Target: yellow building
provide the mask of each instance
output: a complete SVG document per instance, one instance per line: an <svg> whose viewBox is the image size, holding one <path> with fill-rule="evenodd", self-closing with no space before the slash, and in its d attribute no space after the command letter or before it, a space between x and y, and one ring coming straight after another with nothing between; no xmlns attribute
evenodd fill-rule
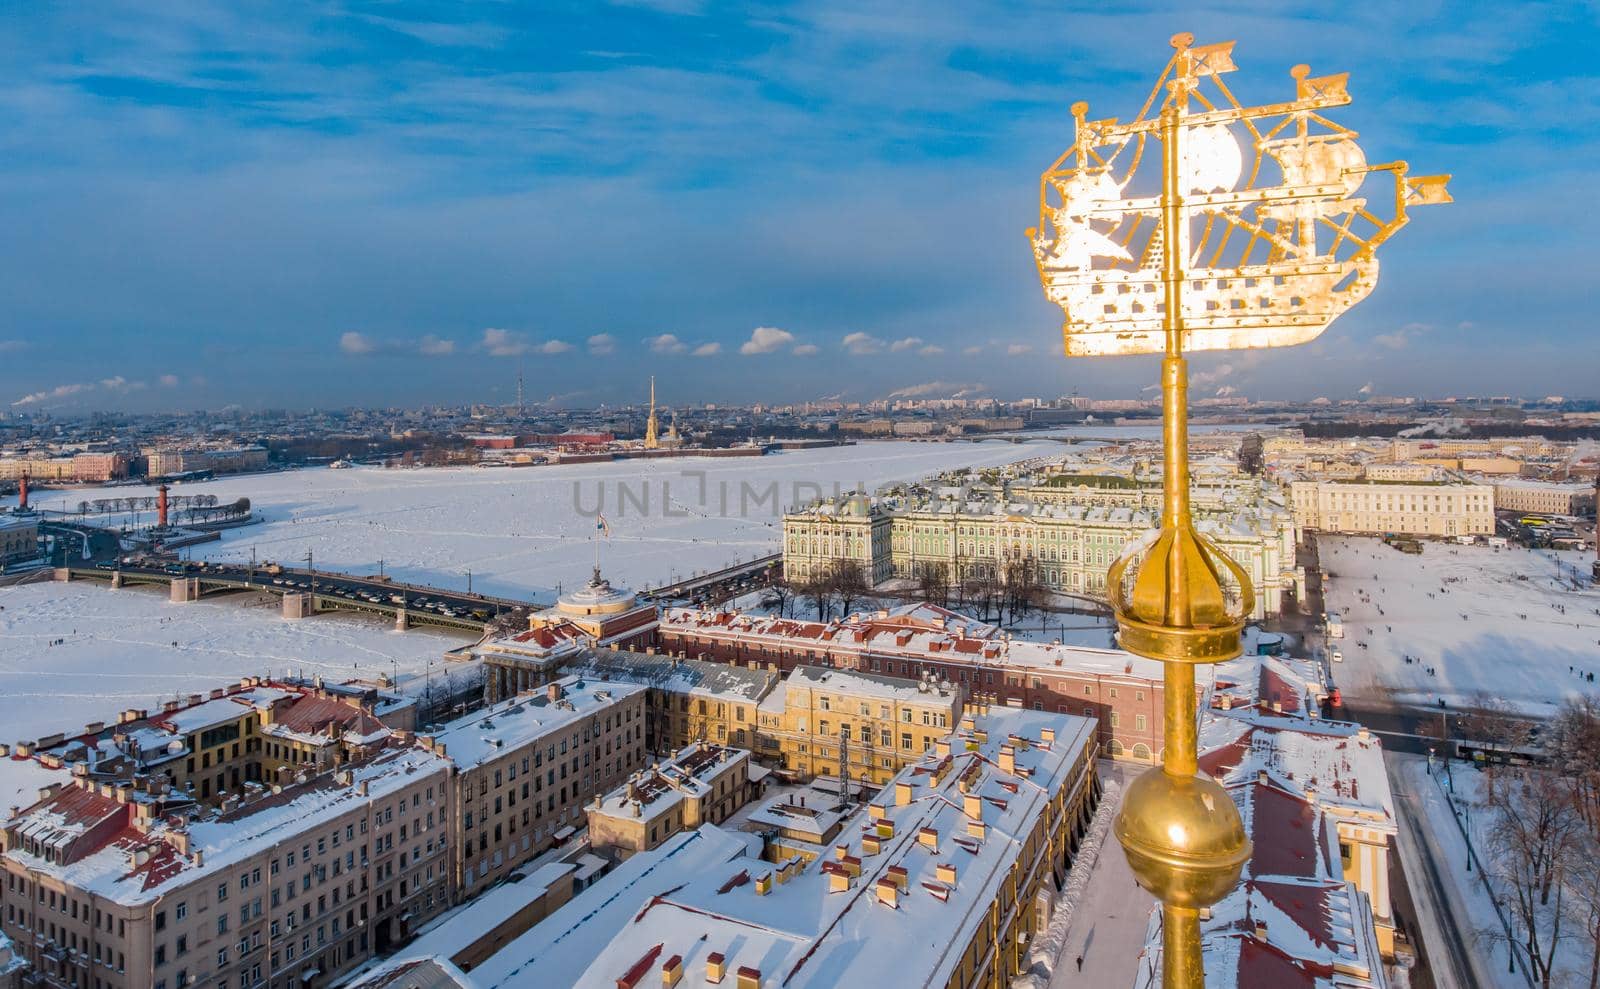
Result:
<svg viewBox="0 0 1600 989"><path fill-rule="evenodd" d="M1494 533L1495 490L1492 485L1451 481L1294 481L1290 483L1291 500L1297 527L1328 532L1355 533L1386 533L1451 537Z"/></svg>
<svg viewBox="0 0 1600 989"><path fill-rule="evenodd" d="M592 848L616 848L625 856L655 848L680 831L696 828L703 824L721 824L749 800L754 790L749 751L708 743L695 743L675 753L670 759L630 775L627 783L596 799L587 811L589 840Z"/></svg>
<svg viewBox="0 0 1600 989"><path fill-rule="evenodd" d="M839 777L843 766L854 785L882 785L908 764L918 759L959 722L963 704L963 690L958 686L803 665L793 670L780 689L773 691L761 705L758 752L781 763L787 773L796 778Z"/></svg>

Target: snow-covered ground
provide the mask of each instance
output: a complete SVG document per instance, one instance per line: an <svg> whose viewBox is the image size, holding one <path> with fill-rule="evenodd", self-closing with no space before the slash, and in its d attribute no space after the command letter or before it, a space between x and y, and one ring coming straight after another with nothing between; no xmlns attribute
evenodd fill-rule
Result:
<svg viewBox="0 0 1600 989"><path fill-rule="evenodd" d="M1570 695L1600 692L1600 593L1587 578L1590 557L1587 553L1463 546L1426 541L1422 555L1403 554L1375 538L1323 536L1318 539L1320 565L1330 575L1324 586L1327 609L1343 614L1345 637L1329 643L1342 651L1343 661L1332 666L1335 679L1347 697L1433 707L1441 697L1452 707L1469 706L1482 694L1500 698L1529 715L1548 716ZM1594 673L1595 683L1580 677L1579 673Z"/></svg>
<svg viewBox="0 0 1600 989"><path fill-rule="evenodd" d="M399 674L400 686L422 689L430 671L436 683L444 668L443 653L468 641L458 635L425 629L396 633L389 624L341 613L292 621L281 618L277 599L234 597L172 604L164 593L142 588L110 589L98 583L34 583L0 590L0 741L8 743L81 728L90 721L114 722L119 711L132 707L157 709L163 701L236 682L243 676L260 674L319 676L340 680Z"/></svg>
<svg viewBox="0 0 1600 989"><path fill-rule="evenodd" d="M992 466L1068 452L1058 441L1038 440L1021 443L867 442L844 447L778 452L757 458L682 458L520 468L306 470L248 475L177 486L174 494L216 494L222 503L246 496L263 523L225 532L221 541L192 547L194 557L246 561L254 548L260 558L302 562L310 550L318 568L375 573L380 559L395 578L464 590L469 569L475 591L541 600L585 580L593 563L596 510L604 514L612 535L601 547L601 562L611 580L640 588L774 552L780 544L782 511L817 496L912 479L960 466ZM149 487L127 487L44 492L35 502L48 510L102 498L150 496Z"/></svg>

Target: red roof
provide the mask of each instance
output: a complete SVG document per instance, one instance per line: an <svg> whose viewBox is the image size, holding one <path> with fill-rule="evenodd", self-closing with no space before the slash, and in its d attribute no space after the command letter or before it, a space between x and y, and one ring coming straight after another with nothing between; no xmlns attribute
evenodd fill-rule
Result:
<svg viewBox="0 0 1600 989"><path fill-rule="evenodd" d="M1325 837L1318 825L1319 816L1314 805L1269 783L1250 783L1249 798L1253 803L1251 816L1254 850L1250 864L1250 874L1254 876L1279 875L1315 879L1320 873L1317 858L1323 852Z"/></svg>

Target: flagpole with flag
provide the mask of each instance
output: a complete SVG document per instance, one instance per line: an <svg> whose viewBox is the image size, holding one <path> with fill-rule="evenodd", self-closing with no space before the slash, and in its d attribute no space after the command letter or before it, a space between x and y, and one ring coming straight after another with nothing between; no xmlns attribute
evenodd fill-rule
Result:
<svg viewBox="0 0 1600 989"><path fill-rule="evenodd" d="M611 533L608 523L603 514L597 514L596 530L601 533L609 541ZM599 541L596 537L594 540L594 568L597 576L599 573Z"/></svg>

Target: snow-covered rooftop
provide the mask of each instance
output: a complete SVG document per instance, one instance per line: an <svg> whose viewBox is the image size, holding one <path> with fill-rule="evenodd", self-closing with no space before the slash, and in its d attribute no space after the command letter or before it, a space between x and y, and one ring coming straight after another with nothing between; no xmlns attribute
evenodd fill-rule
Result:
<svg viewBox="0 0 1600 989"><path fill-rule="evenodd" d="M508 751L565 728L584 717L645 689L628 683L587 680L579 676L567 676L552 682L551 686L559 688L559 697L553 700L547 691L515 696L447 723L432 735L435 745L444 744L449 758L460 768L469 768L491 760Z"/></svg>

